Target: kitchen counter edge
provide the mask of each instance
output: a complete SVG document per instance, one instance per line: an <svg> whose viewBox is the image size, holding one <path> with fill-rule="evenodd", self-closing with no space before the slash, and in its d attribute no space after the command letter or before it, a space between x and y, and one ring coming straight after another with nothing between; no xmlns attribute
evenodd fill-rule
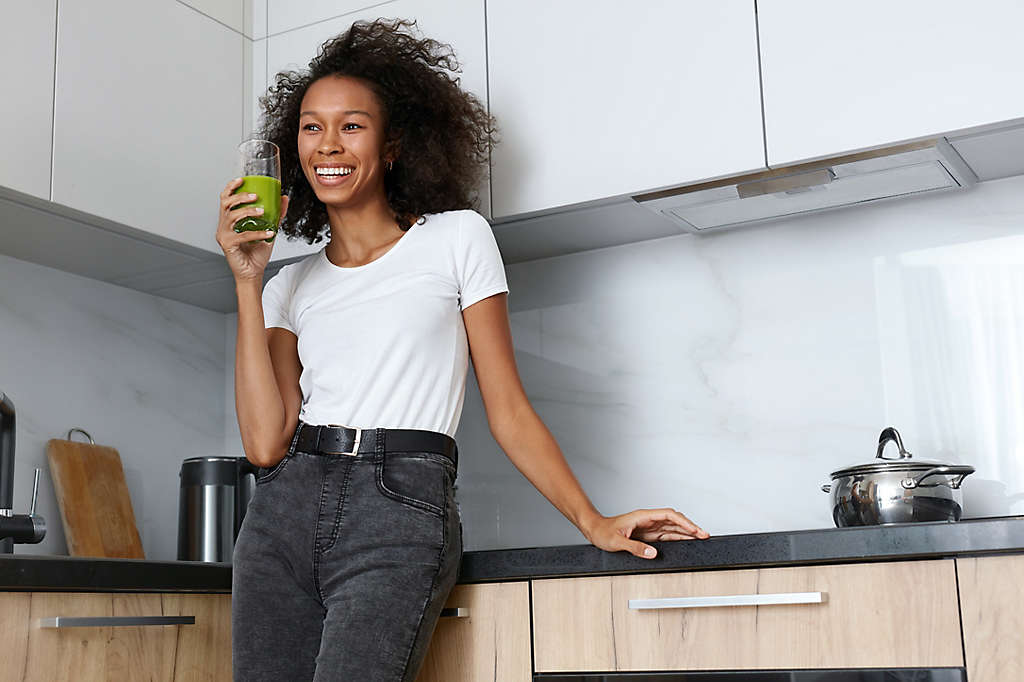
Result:
<svg viewBox="0 0 1024 682"><path fill-rule="evenodd" d="M970 519L953 522L927 522L872 526L729 535L697 540L649 542L659 550L655 559L643 559L624 552L608 552L587 544L563 546L465 552L460 570L459 583L466 583L699 570L754 568L817 564L955 557L1024 552L1024 516Z"/></svg>
<svg viewBox="0 0 1024 682"><path fill-rule="evenodd" d="M975 556L1024 552L1024 516L936 522L730 535L688 541L650 542L660 551L656 559L642 559L623 552L607 552L588 544L472 551L463 554L458 583L472 583L696 570L754 568L799 565ZM231 593L231 563L222 563L28 555L0 555L0 591L169 592Z"/></svg>
<svg viewBox="0 0 1024 682"><path fill-rule="evenodd" d="M231 593L231 563L184 561L158 561L154 560L12 554L0 556L0 591L131 592Z"/></svg>

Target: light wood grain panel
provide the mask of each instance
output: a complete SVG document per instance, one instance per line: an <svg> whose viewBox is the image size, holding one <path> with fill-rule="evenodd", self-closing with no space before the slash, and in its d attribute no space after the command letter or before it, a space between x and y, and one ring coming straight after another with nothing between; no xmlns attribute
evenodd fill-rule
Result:
<svg viewBox="0 0 1024 682"><path fill-rule="evenodd" d="M189 594L41 593L0 593L0 640L4 648L4 665L0 665L0 682L11 680L39 682L123 680L140 681L203 680L231 680L230 595ZM39 628L40 618L68 617L154 616L161 615L194 615L197 625Z"/></svg>
<svg viewBox="0 0 1024 682"><path fill-rule="evenodd" d="M162 594L164 615L190 615L195 617L195 625L178 626L176 653L173 680L177 682L190 682L203 681L218 682L232 679L231 652L231 596L216 594L166 594Z"/></svg>
<svg viewBox="0 0 1024 682"><path fill-rule="evenodd" d="M758 608L752 607L641 611L628 609L628 599L653 599L670 597L751 594L758 593L758 570L680 573L674 574L613 576L612 581L612 614L614 625L616 658L619 670L658 669L668 668L681 669L744 669L775 666L758 666L755 646L749 639L750 633L758 633Z"/></svg>
<svg viewBox="0 0 1024 682"><path fill-rule="evenodd" d="M957 559L964 644L966 652L968 676L971 682L1019 682L1024 679L1024 576L1024 555Z"/></svg>
<svg viewBox="0 0 1024 682"><path fill-rule="evenodd" d="M106 659L106 644L111 635L111 627L80 627L61 629L40 628L37 623L41 618L64 617L112 617L112 599L110 594L98 593L36 593L31 594L30 622L27 663L25 678L26 682L79 682L85 680L107 680Z"/></svg>
<svg viewBox="0 0 1024 682"><path fill-rule="evenodd" d="M758 591L766 593L821 591L828 592L829 602L815 609L798 606L758 607L758 631L767 635L758 638L758 667L816 668L821 667L962 667L963 661L954 561L950 560L933 560L774 569L760 569Z"/></svg>
<svg viewBox="0 0 1024 682"><path fill-rule="evenodd" d="M3 648L3 658L0 667L0 682L21 682L24 678L27 660L31 602L31 595L27 593L0 593L0 644Z"/></svg>
<svg viewBox="0 0 1024 682"><path fill-rule="evenodd" d="M529 587L526 581L507 583L456 585L446 604L447 608L469 608L469 618L442 618L435 629L428 654L416 682L530 682L532 674L529 632Z"/></svg>
<svg viewBox="0 0 1024 682"><path fill-rule="evenodd" d="M532 603L534 623L534 653L537 671L606 670L616 670L617 666L613 627L611 577L533 580L532 585Z"/></svg>
<svg viewBox="0 0 1024 682"><path fill-rule="evenodd" d="M925 561L639 575L534 581L534 639L537 671L560 672L579 670L716 670L962 666L954 565L951 560ZM828 602L810 605L642 610L628 609L629 599L781 593L827 591Z"/></svg>
<svg viewBox="0 0 1024 682"><path fill-rule="evenodd" d="M106 664L107 678L111 680L122 680L163 682L171 680L174 671L176 641L179 628L192 626L167 625L163 626L121 626L111 628L111 636L107 644ZM163 616L161 594L112 594L112 610L114 616Z"/></svg>

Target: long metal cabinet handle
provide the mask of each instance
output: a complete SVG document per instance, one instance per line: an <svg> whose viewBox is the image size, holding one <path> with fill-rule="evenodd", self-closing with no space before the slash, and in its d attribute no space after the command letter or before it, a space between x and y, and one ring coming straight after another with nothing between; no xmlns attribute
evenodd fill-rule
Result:
<svg viewBox="0 0 1024 682"><path fill-rule="evenodd" d="M195 621L195 616L150 616L146 617L63 617L41 618L38 623L40 628L93 627L130 626L194 625Z"/></svg>
<svg viewBox="0 0 1024 682"><path fill-rule="evenodd" d="M440 617L469 618L469 608L459 607L457 608L443 608L441 612Z"/></svg>
<svg viewBox="0 0 1024 682"><path fill-rule="evenodd" d="M827 592L804 592L797 593L756 594L719 596L687 597L656 599L631 599L628 604L630 609L661 609L742 606L787 605L827 603Z"/></svg>

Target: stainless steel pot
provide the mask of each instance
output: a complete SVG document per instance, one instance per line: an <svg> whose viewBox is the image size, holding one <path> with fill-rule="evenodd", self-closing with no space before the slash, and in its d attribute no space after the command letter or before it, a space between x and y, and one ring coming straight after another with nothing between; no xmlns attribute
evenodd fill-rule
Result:
<svg viewBox="0 0 1024 682"><path fill-rule="evenodd" d="M831 494L833 519L837 527L876 525L922 521L956 521L961 518L962 510L960 487L965 477L975 471L974 467L926 460L913 460L911 453L906 451L899 433L891 426L881 432L874 460L837 470L831 474L832 483L822 486L823 491ZM899 451L898 459L883 457L885 447L890 441L896 443Z"/></svg>

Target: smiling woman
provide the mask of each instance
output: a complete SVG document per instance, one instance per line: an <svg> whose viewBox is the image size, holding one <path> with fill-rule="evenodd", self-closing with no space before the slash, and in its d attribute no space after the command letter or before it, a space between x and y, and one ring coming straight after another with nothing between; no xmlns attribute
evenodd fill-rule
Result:
<svg viewBox="0 0 1024 682"><path fill-rule="evenodd" d="M263 135L281 147L284 235L329 243L318 253L285 266L261 287L272 247L263 233L239 234L230 225L255 209L243 205L255 197L232 193L240 178L223 188L217 237L235 277L238 305L235 387L237 417L245 453L262 473L234 545L232 580L233 669L237 680L367 680L409 682L416 679L443 606L456 581L462 553L462 523L454 489L459 455L456 438L471 357L492 434L514 464L596 547L652 558L657 551L642 541L705 538L707 534L674 509L637 510L608 518L597 512L574 477L555 440L530 405L517 372L507 309L508 288L501 255L488 222L472 208L494 135L493 121L477 98L461 91L452 72L459 67L449 46L410 35L411 22L358 23L323 46L307 72L281 73L264 102L267 125Z"/></svg>
<svg viewBox="0 0 1024 682"><path fill-rule="evenodd" d="M347 139L371 127L373 136L380 136L387 163L384 179L386 198L404 230L422 214L477 207L476 197L496 135L495 122L479 99L459 88L457 74L461 67L450 46L411 34L412 21L379 22L355 23L348 31L324 43L306 71L281 72L260 102L266 113L261 137L276 142L282 151L282 191L290 197L290 209L280 229L287 236L305 238L309 244L320 242L328 227L325 202L319 201L314 190L315 174L299 159L304 138L325 134L325 121L306 118L329 114L346 120L333 120ZM360 82L369 92L355 98L352 106L343 107L330 97L339 91L338 79Z"/></svg>

